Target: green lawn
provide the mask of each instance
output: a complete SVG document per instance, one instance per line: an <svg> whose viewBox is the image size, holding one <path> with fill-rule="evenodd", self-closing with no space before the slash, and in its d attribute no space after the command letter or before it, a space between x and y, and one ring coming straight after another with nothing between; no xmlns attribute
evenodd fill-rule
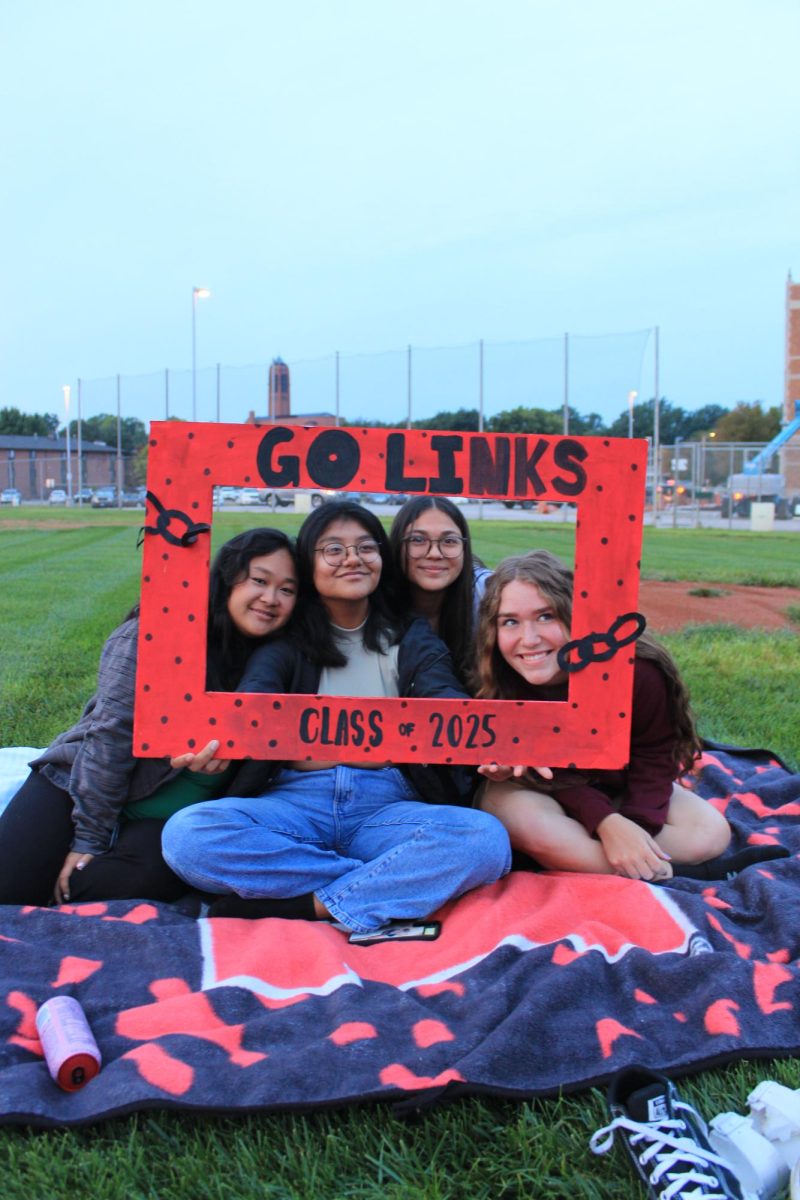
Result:
<svg viewBox="0 0 800 1200"><path fill-rule="evenodd" d="M588 1136L607 1119L601 1096L594 1093L523 1103L473 1099L427 1115L418 1125L403 1124L384 1108L364 1108L303 1115L190 1117L154 1111L76 1131L35 1132L7 1128L0 1133L0 1166L3 1200L49 1200L90 1191L97 1200L323 1200L348 1196L364 1200L511 1200L516 1197L609 1200L641 1196L621 1151L598 1161L588 1152ZM73 512L24 509L0 513L0 722L2 744L42 745L73 721L92 688L102 641L137 597L140 558L135 542L142 512ZM780 635L704 626L666 639L690 685L702 732L715 739L771 747L798 766L800 639L792 632ZM646 530L643 570L648 577L800 585L796 535L683 530ZM727 1109L742 1111L747 1093L763 1078L798 1086L797 1062L739 1064L682 1081L682 1090L708 1117ZM540 545L571 556L571 527L498 520L475 524L476 549L490 565L506 554ZM252 513L224 513L215 522L214 543L258 522ZM295 531L300 518L279 515L274 523Z"/></svg>

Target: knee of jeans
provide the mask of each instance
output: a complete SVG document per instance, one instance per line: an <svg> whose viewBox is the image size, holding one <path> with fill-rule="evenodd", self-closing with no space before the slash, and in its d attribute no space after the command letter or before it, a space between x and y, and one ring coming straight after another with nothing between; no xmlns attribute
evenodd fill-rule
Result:
<svg viewBox="0 0 800 1200"><path fill-rule="evenodd" d="M474 824L472 831L482 859L488 865L493 864L498 876L507 873L511 865L511 847L508 832L501 822L491 814L476 810L466 810L478 819Z"/></svg>
<svg viewBox="0 0 800 1200"><path fill-rule="evenodd" d="M195 855L195 840L197 836L197 822L194 815L189 808L185 808L172 815L167 821L162 832L162 854L165 860L174 871L182 861L190 861Z"/></svg>
<svg viewBox="0 0 800 1200"><path fill-rule="evenodd" d="M500 821L492 815L476 809L441 806L439 812L445 814L442 819L450 831L461 853L479 865L487 878L498 878L511 868L511 849L508 833Z"/></svg>

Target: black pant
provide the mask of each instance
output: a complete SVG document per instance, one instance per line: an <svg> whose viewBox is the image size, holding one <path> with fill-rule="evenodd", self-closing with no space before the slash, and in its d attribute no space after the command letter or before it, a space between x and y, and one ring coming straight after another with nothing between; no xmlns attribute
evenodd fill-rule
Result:
<svg viewBox="0 0 800 1200"><path fill-rule="evenodd" d="M34 770L0 816L0 904L45 906L53 902L55 884L74 838L73 803L68 794ZM70 903L100 900L139 898L171 902L186 894L187 886L165 863L161 854L161 833L165 822L157 819L122 820L115 844L106 852L97 855L80 871L73 871L69 880Z"/></svg>

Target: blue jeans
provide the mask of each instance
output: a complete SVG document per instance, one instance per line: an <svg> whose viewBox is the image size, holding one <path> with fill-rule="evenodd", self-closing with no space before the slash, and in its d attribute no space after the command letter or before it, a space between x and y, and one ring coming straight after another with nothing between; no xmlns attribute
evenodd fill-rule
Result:
<svg viewBox="0 0 800 1200"><path fill-rule="evenodd" d="M315 772L284 769L264 795L248 798L227 797L190 806L172 815L163 830L163 857L176 873L193 886L215 894L235 893L244 898L288 898L313 892L334 918L353 931L368 932L391 920L425 918L443 903L479 885L495 881L509 870L511 858L508 833L497 819L481 810L425 803L398 768L362 769L340 766Z"/></svg>

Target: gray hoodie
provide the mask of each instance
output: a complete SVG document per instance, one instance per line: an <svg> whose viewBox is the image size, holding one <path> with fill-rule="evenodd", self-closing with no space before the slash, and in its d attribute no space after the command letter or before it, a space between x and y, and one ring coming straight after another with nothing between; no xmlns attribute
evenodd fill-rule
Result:
<svg viewBox="0 0 800 1200"><path fill-rule="evenodd" d="M79 720L70 730L58 736L44 753L30 764L52 783L69 794L74 803L75 836L72 851L97 854L109 849L120 812L125 805L149 796L168 780L179 773L171 768L168 760L134 758L132 750L134 699L139 618L126 620L106 641L100 658L97 691L87 703Z"/></svg>

